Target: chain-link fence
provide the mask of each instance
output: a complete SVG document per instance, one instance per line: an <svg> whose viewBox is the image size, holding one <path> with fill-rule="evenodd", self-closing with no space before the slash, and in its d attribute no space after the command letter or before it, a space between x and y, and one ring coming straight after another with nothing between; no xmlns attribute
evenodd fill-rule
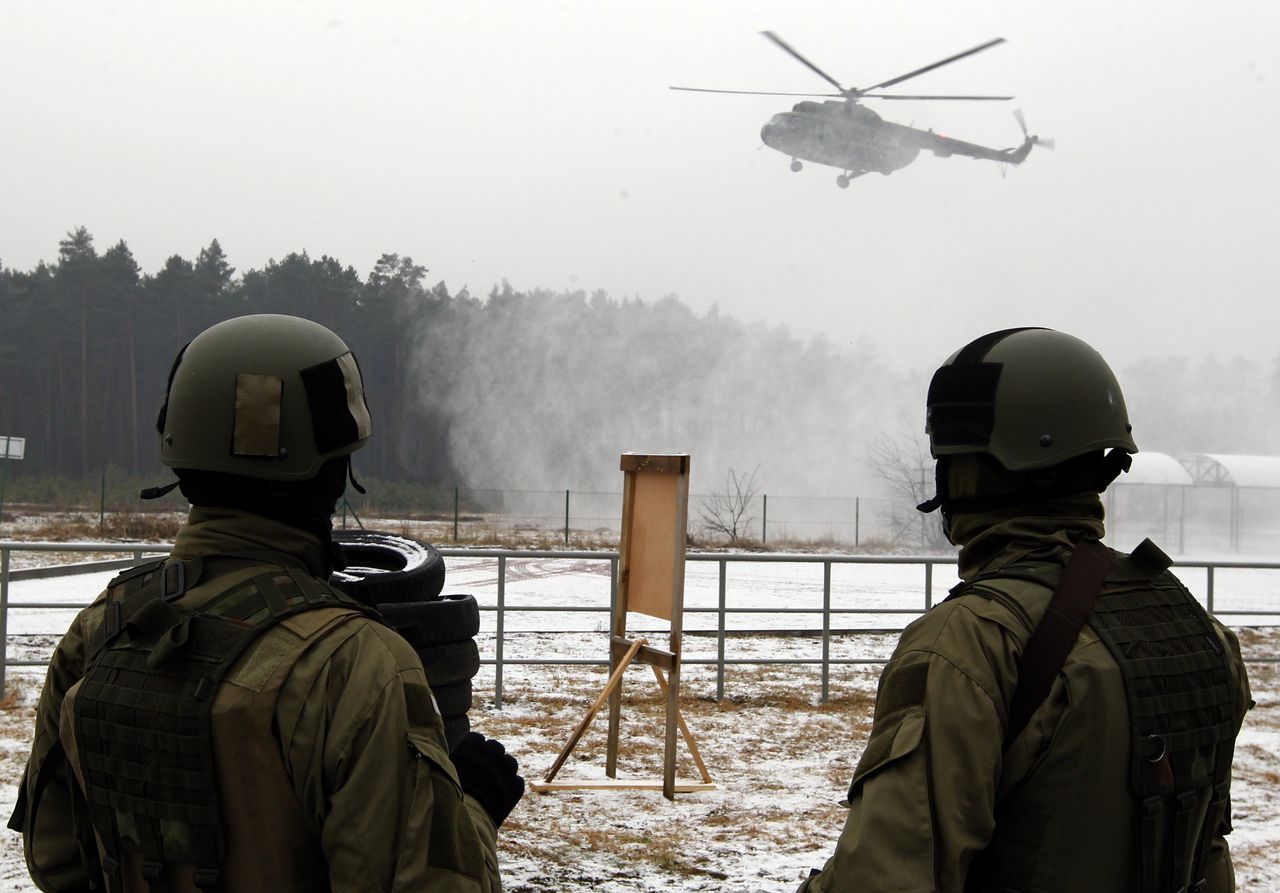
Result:
<svg viewBox="0 0 1280 893"><path fill-rule="evenodd" d="M607 547L618 543L622 492L462 487L434 487L369 479L364 495L351 491L339 509L338 527L405 519L428 525L423 533L435 542L465 544L519 542L535 546ZM694 544L813 549L947 551L937 514L921 515L909 498L878 495L807 496L746 491L692 492L688 511L690 539ZM1176 555L1237 554L1264 556L1276 553L1280 537L1280 489L1209 486L1148 486L1117 483L1104 495L1109 543L1124 548L1150 535L1167 551ZM0 536L17 533L21 517L56 512L76 512L86 529L73 535L93 535L95 525L118 537L164 536L167 530L136 523L109 530L113 514L141 521L156 511L183 512L186 504L177 490L154 502L139 499L140 488L165 482L164 474L141 479L109 467L91 480L10 475L0 501Z"/></svg>
<svg viewBox="0 0 1280 893"><path fill-rule="evenodd" d="M694 541L709 544L758 545L773 547L919 547L927 545L921 518L912 508L883 497L806 497L753 494L738 502L727 500L725 494L690 493L688 534ZM474 542L524 537L573 545L615 543L620 535L622 500L621 492L456 488L441 492L432 502L439 507L434 511L415 514L418 520L432 521L440 542ZM351 526L359 519L393 515L371 488L368 496L344 507L350 514L339 522Z"/></svg>

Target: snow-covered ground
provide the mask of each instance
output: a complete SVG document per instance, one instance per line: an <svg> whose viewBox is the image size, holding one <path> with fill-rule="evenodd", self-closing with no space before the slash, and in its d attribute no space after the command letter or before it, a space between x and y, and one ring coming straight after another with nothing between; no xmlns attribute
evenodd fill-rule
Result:
<svg viewBox="0 0 1280 893"><path fill-rule="evenodd" d="M502 830L500 849L508 891L784 891L794 889L810 866L820 865L839 833L844 811L838 806L868 732L878 666L837 663L830 668L830 701L820 703L820 667L810 664L751 664L752 660L819 660L822 650L819 634L795 635L791 630L820 630L824 568L807 563L729 563L726 576L728 607L762 609L726 620L724 698L717 700L715 659L717 614L695 612L719 605L719 569L716 561L689 561L686 570L684 713L718 789L667 801L658 793L584 791L527 795ZM507 560L503 649L505 660L603 660L607 655L610 562L596 559L519 558ZM604 682L602 667L508 663L502 670L502 707L494 706L496 669L486 664L477 680L473 727L504 740L530 780L542 777ZM1257 704L1237 745L1232 842L1242 891L1280 890L1280 702L1275 664L1253 664L1251 672ZM830 655L834 660L881 660L890 653L898 629L924 608L924 571L920 565L832 565L831 607L871 612L833 616ZM10 657L45 658L75 609L21 608L22 603L84 603L110 578L110 572L11 584ZM654 778L660 773L662 712L651 671L639 667L626 677L620 776ZM10 669L10 688L22 692L20 701L0 713L0 810L9 810L29 742L30 718L43 671ZM1215 606L1222 610L1280 611L1280 571L1222 570L1215 577ZM498 558L449 556L447 592L472 592L486 609L497 603ZM559 778L603 777L604 717L599 717L573 753ZM1251 657L1280 655L1280 629L1255 626L1264 617L1231 617ZM0 835L0 890L28 891L17 835ZM495 656L496 612L482 614L481 656ZM954 565L934 567L934 601L954 582ZM597 613L520 610L548 606L598 608ZM682 745L680 775L692 779L697 772ZM1187 571L1183 579L1203 592L1204 571ZM662 622L635 618L631 630L663 627ZM767 613L785 607L810 611L806 614Z"/></svg>

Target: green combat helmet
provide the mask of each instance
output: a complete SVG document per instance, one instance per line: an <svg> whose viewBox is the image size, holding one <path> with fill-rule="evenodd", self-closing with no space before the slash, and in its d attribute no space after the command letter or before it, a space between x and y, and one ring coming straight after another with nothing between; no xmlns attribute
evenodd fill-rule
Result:
<svg viewBox="0 0 1280 893"><path fill-rule="evenodd" d="M939 496L919 506L925 513L941 506L945 515L952 511L979 510L1010 502L1090 490L1101 492L1130 464L1130 454L1138 452L1121 390L1112 370L1096 350L1077 338L1047 328L1014 328L983 335L956 352L935 372L928 391L926 429L933 457L938 460ZM949 456L985 453L1003 469L1016 493L980 501L948 499L945 489L945 469Z"/></svg>
<svg viewBox="0 0 1280 893"><path fill-rule="evenodd" d="M1021 471L1049 467L1085 453L1110 448L1137 453L1123 397L1112 370L1094 348L1074 337L1042 327L1003 330L980 337L952 355L934 375L928 392L926 429L933 457L978 452L988 453L1009 471Z"/></svg>
<svg viewBox="0 0 1280 893"><path fill-rule="evenodd" d="M166 467L214 472L277 481L306 481L315 477L326 460L350 454L364 445L371 433L361 374L354 356L342 339L319 323L286 315L261 314L239 317L213 325L190 342L176 358L157 425L161 438L161 460Z"/></svg>

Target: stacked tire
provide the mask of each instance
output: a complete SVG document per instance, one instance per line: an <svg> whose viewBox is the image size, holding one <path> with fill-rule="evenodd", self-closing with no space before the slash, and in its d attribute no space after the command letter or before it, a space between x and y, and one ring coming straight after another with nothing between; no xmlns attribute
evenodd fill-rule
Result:
<svg viewBox="0 0 1280 893"><path fill-rule="evenodd" d="M334 539L341 547L348 566L344 571L334 573L331 583L349 595L376 608L387 623L413 647L422 661L431 690L444 721L446 739L450 748L470 729L468 714L472 700L472 681L479 668L479 655L475 637L479 629L479 609L473 595L442 594L445 577L444 559L435 547L403 536L369 531L335 531Z"/></svg>

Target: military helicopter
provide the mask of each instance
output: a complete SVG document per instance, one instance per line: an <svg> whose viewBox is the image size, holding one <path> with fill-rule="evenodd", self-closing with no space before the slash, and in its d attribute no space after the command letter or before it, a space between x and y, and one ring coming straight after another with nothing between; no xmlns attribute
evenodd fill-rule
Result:
<svg viewBox="0 0 1280 893"><path fill-rule="evenodd" d="M800 101L788 112L777 113L762 128L761 137L765 145L791 157L791 171L801 171L804 160L841 169L836 185L846 189L852 179L873 171L887 175L913 162L923 148L940 157L960 155L1014 165L1022 164L1036 144L1052 149L1052 141L1029 134L1021 110L1014 113L1025 138L1018 148L995 149L947 137L937 133L884 120L880 115L860 103L862 99L933 101L1008 101L1012 96L938 95L904 95L873 92L902 82L1005 42L1001 37L867 88L846 88L770 30L760 33L836 88L839 93L787 93L672 86L672 90L757 95L838 97L821 101Z"/></svg>

